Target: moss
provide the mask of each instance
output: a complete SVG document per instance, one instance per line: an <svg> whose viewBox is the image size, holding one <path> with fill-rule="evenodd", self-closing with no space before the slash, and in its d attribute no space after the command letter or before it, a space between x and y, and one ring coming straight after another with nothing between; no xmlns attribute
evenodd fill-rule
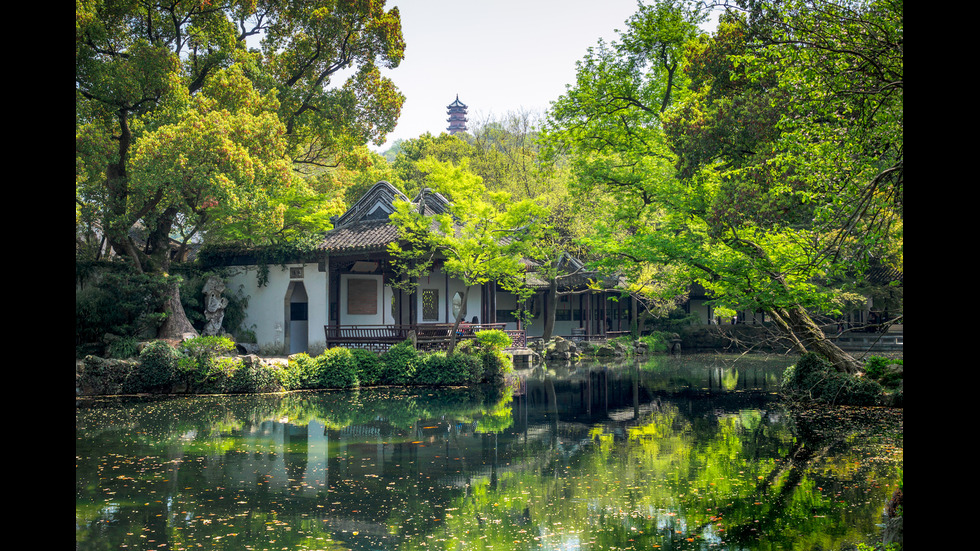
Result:
<svg viewBox="0 0 980 551"><path fill-rule="evenodd" d="M798 362L785 370L782 383L782 393L788 399L798 401L811 401L830 404L866 406L879 404L884 394L884 388L877 382L865 377L855 377L838 371L825 359L815 353L809 353L802 356Z"/></svg>

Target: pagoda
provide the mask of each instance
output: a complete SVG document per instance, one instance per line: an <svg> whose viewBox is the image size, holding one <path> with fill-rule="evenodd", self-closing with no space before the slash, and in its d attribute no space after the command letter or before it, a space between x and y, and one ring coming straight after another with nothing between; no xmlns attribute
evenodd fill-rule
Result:
<svg viewBox="0 0 980 551"><path fill-rule="evenodd" d="M449 126L446 130L451 134L455 134L459 132L465 132L467 129L466 124L467 120L466 116L467 110L467 106L459 101L458 93L455 101L447 107L447 110Z"/></svg>

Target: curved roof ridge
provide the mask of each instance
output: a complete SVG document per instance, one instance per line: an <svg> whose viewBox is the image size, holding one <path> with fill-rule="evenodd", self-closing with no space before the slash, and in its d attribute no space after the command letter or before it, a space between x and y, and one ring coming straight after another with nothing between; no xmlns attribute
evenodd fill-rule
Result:
<svg viewBox="0 0 980 551"><path fill-rule="evenodd" d="M386 215L393 211L393 205L396 200L408 201L408 197L388 181L382 180L376 183L343 214L334 221L334 228L344 227L362 220L372 212L372 208L380 202L386 206Z"/></svg>

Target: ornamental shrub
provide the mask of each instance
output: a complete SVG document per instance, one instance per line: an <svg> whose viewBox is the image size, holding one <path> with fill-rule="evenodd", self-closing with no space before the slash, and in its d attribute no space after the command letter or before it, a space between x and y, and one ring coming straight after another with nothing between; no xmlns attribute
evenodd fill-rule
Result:
<svg viewBox="0 0 980 551"><path fill-rule="evenodd" d="M380 382L384 364L379 355L369 350L359 349L351 349L351 352L355 367L356 374L359 385L364 386L376 385Z"/></svg>
<svg viewBox="0 0 980 551"><path fill-rule="evenodd" d="M480 348L486 350L502 351L511 345L512 341L508 334L501 330L483 330L475 333L477 343Z"/></svg>
<svg viewBox="0 0 980 551"><path fill-rule="evenodd" d="M344 348L331 348L316 357L316 370L312 382L315 388L328 388L332 389L343 388L352 388L358 386L357 371L351 350Z"/></svg>
<svg viewBox="0 0 980 551"><path fill-rule="evenodd" d="M234 342L225 337L211 336L200 336L183 341L178 348L180 353L179 366L187 378L190 387L194 392L221 393L226 386L226 380L230 378L230 374L225 372L233 367L229 361L221 361L220 356L233 352L235 348Z"/></svg>
<svg viewBox="0 0 980 551"><path fill-rule="evenodd" d="M165 314L161 313L166 299L166 284L160 276L133 273L125 270L106 269L99 271L97 275L85 278L84 284L76 289L76 347L85 343L101 343L106 334L142 339L154 332L164 319Z"/></svg>
<svg viewBox="0 0 980 551"><path fill-rule="evenodd" d="M164 341L153 341L146 346L139 355L139 361L126 381L125 387L127 392L157 392L169 390L182 379L182 373L179 367L180 355L176 348Z"/></svg>
<svg viewBox="0 0 980 551"><path fill-rule="evenodd" d="M391 384L395 385L408 384L414 382L416 371L421 360L418 352L410 340L406 340L393 346L381 356L382 364L379 382L383 384Z"/></svg>
<svg viewBox="0 0 980 551"><path fill-rule="evenodd" d="M190 356L196 358L211 358L235 351L235 343L230 339L226 337L214 336L199 336L183 341L180 345L181 350Z"/></svg>
<svg viewBox="0 0 980 551"><path fill-rule="evenodd" d="M229 376L226 393L259 393L278 392L284 390L283 379L280 369L272 365L267 365L262 362L239 358L229 358L224 361L229 364L226 372Z"/></svg>
<svg viewBox="0 0 980 551"><path fill-rule="evenodd" d="M511 357L502 351L512 343L510 337L502 330L485 330L476 333L476 344L482 363L482 381L494 384L502 384L507 374L513 371L513 362Z"/></svg>
<svg viewBox="0 0 980 551"><path fill-rule="evenodd" d="M194 392L213 394L259 393L284 391L283 376L278 368L256 361L252 361L246 357L216 357L201 366L206 366L194 374L193 387Z"/></svg>
<svg viewBox="0 0 980 551"><path fill-rule="evenodd" d="M481 358L469 354L457 353L448 356L445 352L435 352L424 356L418 364L415 380L418 384L429 385L465 385L481 382L483 371L483 363Z"/></svg>
<svg viewBox="0 0 980 551"><path fill-rule="evenodd" d="M885 387L896 387L903 378L903 371L899 368L890 368L889 365L903 365L902 359L893 359L877 356L870 356L865 365L865 376L873 380L877 381Z"/></svg>
<svg viewBox="0 0 980 551"><path fill-rule="evenodd" d="M312 388L312 382L317 371L317 362L314 358L305 353L299 353L289 357L288 366L284 374L283 381L284 387L288 390L308 389Z"/></svg>

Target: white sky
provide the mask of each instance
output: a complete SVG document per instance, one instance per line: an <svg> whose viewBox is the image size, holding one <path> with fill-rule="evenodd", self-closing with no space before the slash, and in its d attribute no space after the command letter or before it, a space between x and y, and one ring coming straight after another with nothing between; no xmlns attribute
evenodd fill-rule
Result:
<svg viewBox="0 0 980 551"><path fill-rule="evenodd" d="M396 139L412 139L427 132L438 135L448 127L446 108L457 97L468 106L469 121L500 117L514 110L543 114L575 78L575 63L601 38L612 42L638 7L635 0L387 0L386 9L398 6L406 45L404 59L398 68L386 72L406 98L397 127L388 137L388 142L376 150L385 151Z"/></svg>

